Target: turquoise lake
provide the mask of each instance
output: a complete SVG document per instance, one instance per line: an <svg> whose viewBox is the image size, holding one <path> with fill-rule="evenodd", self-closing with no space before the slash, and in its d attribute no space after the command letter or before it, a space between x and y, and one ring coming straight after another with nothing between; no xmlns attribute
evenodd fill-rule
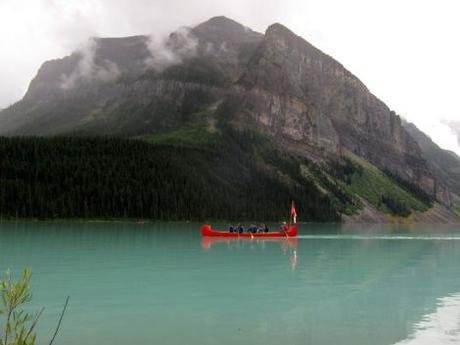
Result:
<svg viewBox="0 0 460 345"><path fill-rule="evenodd" d="M0 222L0 271L11 268L17 275L24 266L33 269L32 288L34 297L29 309L46 308L39 328L39 344L48 344L66 296L70 295L70 302L55 344L95 344L99 345L130 344L194 345L213 344L243 345L250 344L320 344L381 345L398 344L460 344L460 227L434 226L403 227L381 226L350 226L301 224L299 239L288 241L203 241L199 232L200 224L71 223L59 222Z"/></svg>

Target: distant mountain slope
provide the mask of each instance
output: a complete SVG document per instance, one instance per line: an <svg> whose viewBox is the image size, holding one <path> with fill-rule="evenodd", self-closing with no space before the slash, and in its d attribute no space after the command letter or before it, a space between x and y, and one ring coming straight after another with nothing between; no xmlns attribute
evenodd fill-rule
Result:
<svg viewBox="0 0 460 345"><path fill-rule="evenodd" d="M262 35L226 17L216 17L193 28L180 28L161 42L146 36L118 38L96 38L84 49L62 59L44 62L23 99L0 113L0 135L13 136L22 135L111 136L140 139L155 145L199 149L224 157L228 163L241 156L243 151L231 149L224 141L237 132L239 141L229 140L233 146L244 140L244 162L239 169L250 169L251 159L269 176L283 180L287 190L292 190L300 174L315 185L316 198L327 197L338 214L354 214L370 205L378 212L406 217L416 211L425 212L435 200L450 208L450 189L456 185L442 175L414 139L402 125L401 119L367 89L365 85L339 63L281 25L274 24ZM288 155L292 173L284 173L282 167ZM238 169L216 170L221 174L238 174ZM206 161L206 155L199 155L197 159ZM210 164L201 160L198 164Z"/></svg>
<svg viewBox="0 0 460 345"><path fill-rule="evenodd" d="M422 151L422 153L441 182L449 187L454 192L458 195L460 195L460 157L453 152L441 149L438 145L433 142L430 137L421 131L412 123L403 123L406 129L418 143Z"/></svg>

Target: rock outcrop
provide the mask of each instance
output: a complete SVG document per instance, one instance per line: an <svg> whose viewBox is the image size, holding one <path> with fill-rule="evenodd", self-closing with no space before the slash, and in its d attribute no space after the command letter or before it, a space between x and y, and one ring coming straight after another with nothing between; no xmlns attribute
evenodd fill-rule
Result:
<svg viewBox="0 0 460 345"><path fill-rule="evenodd" d="M280 24L274 24L268 28L263 40L249 63L246 73L239 83L240 103L238 110L240 117L249 117L279 138L285 138L337 154L344 148L371 162L380 168L389 170L417 183L427 192L435 193L435 180L428 169L417 144L402 126L401 119L382 102L368 91L365 85L340 64Z"/></svg>
<svg viewBox="0 0 460 345"><path fill-rule="evenodd" d="M430 170L433 172L437 179L436 190L436 196L438 200L448 207L452 207L455 198L452 194L460 195L460 157L453 152L441 149L438 145L433 142L431 138L417 128L414 124L410 123L404 122L404 126L407 131L417 142L421 150L423 157L427 160Z"/></svg>

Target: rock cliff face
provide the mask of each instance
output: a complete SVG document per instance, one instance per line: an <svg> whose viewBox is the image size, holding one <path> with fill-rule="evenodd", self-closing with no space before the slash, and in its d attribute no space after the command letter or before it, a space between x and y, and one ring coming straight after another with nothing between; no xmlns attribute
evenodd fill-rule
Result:
<svg viewBox="0 0 460 345"><path fill-rule="evenodd" d="M428 169L417 144L403 128L400 118L370 92L359 80L336 61L323 53L281 25L275 24L268 28L264 38L249 63L247 71L241 80L239 116L248 116L279 138L284 138L338 154L344 150L348 150L380 167L397 173L420 184L427 192L434 193L435 181Z"/></svg>
<svg viewBox="0 0 460 345"><path fill-rule="evenodd" d="M436 144L425 134L418 129L414 124L405 122L404 126L409 134L416 140L422 152L424 158L426 159L431 170L437 178L436 193L437 199L442 201L446 205L452 206L454 197L450 194L460 195L460 158L453 152L442 149Z"/></svg>
<svg viewBox="0 0 460 345"><path fill-rule="evenodd" d="M52 135L56 134L89 135L112 135L134 137L163 133L188 125L204 113L209 122L224 120L236 127L260 132L272 138L274 144L285 151L313 160L319 160L328 164L349 153L357 156L384 170L416 184L429 194L439 196L439 190L450 188L426 162L419 145L402 125L400 118L368 90L365 85L339 63L281 25L275 24L269 27L265 34L255 32L225 17L216 17L193 28L181 28L162 41L156 41L147 36L138 36L122 38L96 38L85 48L62 59L45 62L31 83L27 93L21 101L0 112L0 135Z"/></svg>

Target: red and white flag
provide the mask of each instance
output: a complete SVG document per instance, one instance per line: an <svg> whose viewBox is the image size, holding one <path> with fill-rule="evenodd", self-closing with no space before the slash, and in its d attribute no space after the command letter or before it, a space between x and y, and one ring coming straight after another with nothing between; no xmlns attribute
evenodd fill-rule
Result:
<svg viewBox="0 0 460 345"><path fill-rule="evenodd" d="M294 201L292 201L291 210L291 216L293 220L293 224L296 224L296 221L297 215L294 203Z"/></svg>

